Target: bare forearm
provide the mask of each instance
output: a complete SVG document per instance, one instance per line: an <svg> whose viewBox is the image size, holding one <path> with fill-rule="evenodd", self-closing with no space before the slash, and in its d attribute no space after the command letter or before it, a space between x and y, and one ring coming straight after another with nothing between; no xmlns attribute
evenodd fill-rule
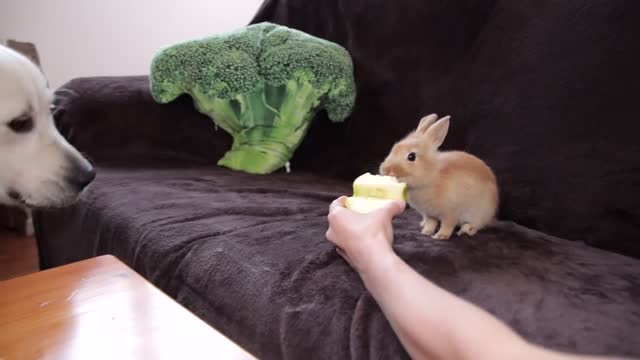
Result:
<svg viewBox="0 0 640 360"><path fill-rule="evenodd" d="M528 349L527 344L506 326L481 309L450 294L429 281L416 272L400 259L394 255L379 261L380 265L364 271L361 275L366 286L375 298L389 320L404 346L413 358L445 359L516 358Z"/></svg>
<svg viewBox="0 0 640 360"><path fill-rule="evenodd" d="M392 219L404 210L405 202L391 202L376 211L366 215L354 213L344 208L345 196L332 202L328 216L329 228L326 233L327 239L336 245L339 253L361 276L365 284L380 306L406 349L414 359L538 359L556 360L588 359L582 356L564 354L544 349L526 342L504 324L483 310L445 291L421 276L394 254L392 249L393 237Z"/></svg>
<svg viewBox="0 0 640 360"><path fill-rule="evenodd" d="M606 359L605 357L596 357L567 354L548 350L528 343L504 324L480 308L447 292L424 278L394 254L376 262L375 266L363 270L360 274L366 286L379 304L405 348L414 359L545 359L549 360Z"/></svg>

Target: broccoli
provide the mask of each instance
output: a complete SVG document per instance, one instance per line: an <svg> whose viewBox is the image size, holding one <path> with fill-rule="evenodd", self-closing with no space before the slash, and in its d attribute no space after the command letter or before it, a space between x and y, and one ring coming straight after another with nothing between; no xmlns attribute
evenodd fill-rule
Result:
<svg viewBox="0 0 640 360"><path fill-rule="evenodd" d="M341 46L290 28L269 23L259 23L234 32L178 44L161 50L152 60L150 80L152 97L159 103L167 103L185 93L191 96L198 111L211 117L215 123L233 136L233 146L217 164L233 169L260 174L273 172L286 164L302 141L316 113L323 108L332 122L342 122L349 116L354 106L356 94L352 60L348 52Z"/></svg>

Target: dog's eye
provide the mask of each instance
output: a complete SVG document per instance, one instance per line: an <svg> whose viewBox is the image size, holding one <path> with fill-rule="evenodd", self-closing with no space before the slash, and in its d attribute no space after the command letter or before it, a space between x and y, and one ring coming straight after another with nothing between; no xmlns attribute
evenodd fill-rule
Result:
<svg viewBox="0 0 640 360"><path fill-rule="evenodd" d="M412 162L416 160L416 156L415 152L410 152L407 156L407 160Z"/></svg>
<svg viewBox="0 0 640 360"><path fill-rule="evenodd" d="M31 131L33 128L34 123L32 118L27 116L28 117L23 117L17 118L9 122L7 125L10 129L16 133L25 133Z"/></svg>

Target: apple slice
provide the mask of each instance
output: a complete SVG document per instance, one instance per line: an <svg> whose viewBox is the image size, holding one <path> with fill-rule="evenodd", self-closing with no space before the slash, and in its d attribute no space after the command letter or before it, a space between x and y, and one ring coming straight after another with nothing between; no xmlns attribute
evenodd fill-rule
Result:
<svg viewBox="0 0 640 360"><path fill-rule="evenodd" d="M396 178L389 176L374 175L367 173L358 177L353 184L353 196L346 199L345 206L353 211L361 213L366 213L371 212L383 206L390 201L401 200L406 201L407 188L405 183L399 182Z"/></svg>

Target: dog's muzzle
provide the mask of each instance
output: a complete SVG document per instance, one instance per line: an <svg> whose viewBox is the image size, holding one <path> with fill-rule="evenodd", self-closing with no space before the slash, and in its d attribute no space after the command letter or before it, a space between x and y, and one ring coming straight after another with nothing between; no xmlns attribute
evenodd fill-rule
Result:
<svg viewBox="0 0 640 360"><path fill-rule="evenodd" d="M65 177L65 181L72 186L76 191L80 192L94 180L96 176L96 172L94 168L90 165L88 163L84 164L79 161L74 159L72 160L69 161L73 164Z"/></svg>

